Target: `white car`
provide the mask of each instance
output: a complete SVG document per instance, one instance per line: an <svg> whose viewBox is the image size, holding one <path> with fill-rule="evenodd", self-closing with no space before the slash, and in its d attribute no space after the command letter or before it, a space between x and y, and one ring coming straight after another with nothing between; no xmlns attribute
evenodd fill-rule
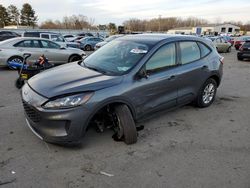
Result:
<svg viewBox="0 0 250 188"><path fill-rule="evenodd" d="M48 59L50 63L57 64L61 64L75 61L80 60L86 56L86 54L82 50L74 48L68 48L62 47L58 44L52 41L45 39L38 38L22 37L18 37L16 38L10 39L0 42L0 66L6 66L8 61L14 61L18 63L22 63L23 59L23 54L26 53L31 53L31 57L27 60L30 62L35 62L41 55L45 55Z"/></svg>

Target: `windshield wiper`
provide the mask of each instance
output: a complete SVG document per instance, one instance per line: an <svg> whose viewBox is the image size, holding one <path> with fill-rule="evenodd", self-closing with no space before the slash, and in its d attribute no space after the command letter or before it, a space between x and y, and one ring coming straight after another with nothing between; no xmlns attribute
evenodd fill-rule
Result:
<svg viewBox="0 0 250 188"><path fill-rule="evenodd" d="M104 70L99 69L94 67L88 66L84 63L83 63L86 68L87 66L87 68L95 71L103 74L107 74L108 73Z"/></svg>

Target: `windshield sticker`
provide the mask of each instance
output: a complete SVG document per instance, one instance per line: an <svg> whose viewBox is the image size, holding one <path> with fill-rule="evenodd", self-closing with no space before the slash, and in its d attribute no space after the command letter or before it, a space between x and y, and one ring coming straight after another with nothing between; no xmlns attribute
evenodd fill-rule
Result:
<svg viewBox="0 0 250 188"><path fill-rule="evenodd" d="M143 54L147 53L147 50L140 49L136 48L137 49L133 49L129 52L133 53L138 54Z"/></svg>
<svg viewBox="0 0 250 188"><path fill-rule="evenodd" d="M116 68L120 71L126 72L125 71L129 70L130 67L118 67Z"/></svg>

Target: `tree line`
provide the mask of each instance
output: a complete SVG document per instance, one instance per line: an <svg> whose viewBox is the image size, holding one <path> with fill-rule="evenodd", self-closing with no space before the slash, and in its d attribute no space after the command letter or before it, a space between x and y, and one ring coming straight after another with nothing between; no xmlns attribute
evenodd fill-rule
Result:
<svg viewBox="0 0 250 188"><path fill-rule="evenodd" d="M23 5L21 10L20 10L14 5L9 5L7 8L0 4L0 28L2 28L9 25L17 25L30 26L34 27L36 25L38 18L35 14L35 11L30 4L26 3L24 4Z"/></svg>
<svg viewBox="0 0 250 188"><path fill-rule="evenodd" d="M130 31L132 32L136 31L143 32L147 31L154 32L164 32L174 28L183 27L190 27L201 26L209 24L209 21L205 19L201 19L194 17L185 18L185 19L178 17L167 17L163 18L159 16L158 18L148 19L150 20L133 18L124 21L122 25L123 25L126 31ZM94 25L94 19L89 19L88 17L81 15L72 15L74 16L65 17L60 21L47 20L40 25L40 28L47 29L91 29L108 30L113 33L117 32L117 26L115 23L111 23L100 25ZM241 30L246 31L250 31L250 22L244 24L240 21L237 22L233 21L227 22L223 22L218 21L216 24L230 23L241 27Z"/></svg>
<svg viewBox="0 0 250 188"><path fill-rule="evenodd" d="M186 18L186 19L175 17L170 17L162 18L159 16L158 18L154 18L149 20L143 20L135 18L132 18L123 22L123 26L124 25L126 30L133 31L147 31L160 32L167 31L170 29L181 27L192 27L201 26L209 24L210 23L206 20L193 17ZM240 21L238 22L232 21L228 21L230 22L225 22L223 23L228 23L236 25L241 27L241 30L245 31L249 31L250 29L250 22L244 24ZM220 22L216 23L214 24L224 24Z"/></svg>
<svg viewBox="0 0 250 188"><path fill-rule="evenodd" d="M78 15L67 16L63 17L62 21L58 20L52 21L54 20L47 20L41 23L40 28L43 29L74 29L78 30L85 29L92 29L97 30L95 29L104 30L109 30L109 31L114 33L117 31L117 27L115 23L113 23L94 25L95 20L93 18L89 18L86 16L80 14Z"/></svg>
<svg viewBox="0 0 250 188"><path fill-rule="evenodd" d="M58 20L55 21L51 20L47 20L41 23L40 28L43 29L74 29L78 30L85 29L97 29L95 28L94 27L94 21L96 21L92 18L89 18L85 16L80 14L81 15L77 15L67 16L63 17L62 21Z"/></svg>

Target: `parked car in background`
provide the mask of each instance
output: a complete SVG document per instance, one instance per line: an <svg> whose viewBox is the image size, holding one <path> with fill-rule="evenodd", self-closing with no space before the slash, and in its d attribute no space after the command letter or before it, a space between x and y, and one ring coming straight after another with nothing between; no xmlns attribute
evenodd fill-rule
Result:
<svg viewBox="0 0 250 188"><path fill-rule="evenodd" d="M29 53L32 55L29 59L30 62L34 62L43 54L49 59L50 63L57 64L61 64L75 61L80 60L86 55L82 50L74 48L65 48L54 42L47 39L34 38L26 37L20 37L16 38L10 39L0 42L0 65L2 66L6 66L8 61L15 61L18 63L22 63L23 59L23 54L25 53Z"/></svg>
<svg viewBox="0 0 250 188"><path fill-rule="evenodd" d="M86 33L84 32L82 33L77 34L77 36L86 37L93 37L95 36L91 33L87 32Z"/></svg>
<svg viewBox="0 0 250 188"><path fill-rule="evenodd" d="M14 32L10 31L0 31L0 41L3 41L11 38L20 37L20 35Z"/></svg>
<svg viewBox="0 0 250 188"><path fill-rule="evenodd" d="M117 38L124 36L123 34L118 34L120 35L113 35L109 37L104 39L104 41L100 42L95 45L95 50L96 50L103 46L109 42Z"/></svg>
<svg viewBox="0 0 250 188"><path fill-rule="evenodd" d="M50 32L24 32L23 35L23 37L32 37L43 38L48 39L57 43L63 47L80 48L79 44L75 42L69 42L66 40L64 38L61 34Z"/></svg>
<svg viewBox="0 0 250 188"><path fill-rule="evenodd" d="M89 50L94 50L95 45L98 43L103 41L103 39L96 37L85 37L77 41L80 45L80 47L82 50L91 51Z"/></svg>
<svg viewBox="0 0 250 188"><path fill-rule="evenodd" d="M231 52L231 43L226 41L223 37L210 37L210 38L213 42L218 52Z"/></svg>
<svg viewBox="0 0 250 188"><path fill-rule="evenodd" d="M78 42L76 41L83 39L81 38L85 38L82 36L75 36L71 38L67 38L67 41L70 42Z"/></svg>
<svg viewBox="0 0 250 188"><path fill-rule="evenodd" d="M239 49L239 53L238 51L237 55L238 60L250 59L250 39L249 41L245 41Z"/></svg>
<svg viewBox="0 0 250 188"><path fill-rule="evenodd" d="M48 142L57 143L70 143L79 142L92 123L101 124L114 130L117 139L122 140L127 144L134 144L137 140L137 133L135 123L147 118L151 117L160 111L173 108L194 102L197 106L202 108L210 106L213 102L222 77L223 59L213 47L205 40L201 38L190 36L176 36L161 34L143 34L141 35L130 35L122 37L112 41L93 53L80 63L73 63L65 65L43 72L28 80L28 84L25 84L21 92L25 115L27 124L38 137Z"/></svg>
<svg viewBox="0 0 250 188"><path fill-rule="evenodd" d="M220 36L224 38L224 40L232 44L231 45L232 47L234 44L234 38L227 35L222 35L224 36Z"/></svg>
<svg viewBox="0 0 250 188"><path fill-rule="evenodd" d="M75 35L67 34L62 36L65 38L63 39L75 37Z"/></svg>
<svg viewBox="0 0 250 188"><path fill-rule="evenodd" d="M250 36L243 36L236 38L234 44L236 50L240 50L239 49L244 42L248 40L250 40Z"/></svg>

